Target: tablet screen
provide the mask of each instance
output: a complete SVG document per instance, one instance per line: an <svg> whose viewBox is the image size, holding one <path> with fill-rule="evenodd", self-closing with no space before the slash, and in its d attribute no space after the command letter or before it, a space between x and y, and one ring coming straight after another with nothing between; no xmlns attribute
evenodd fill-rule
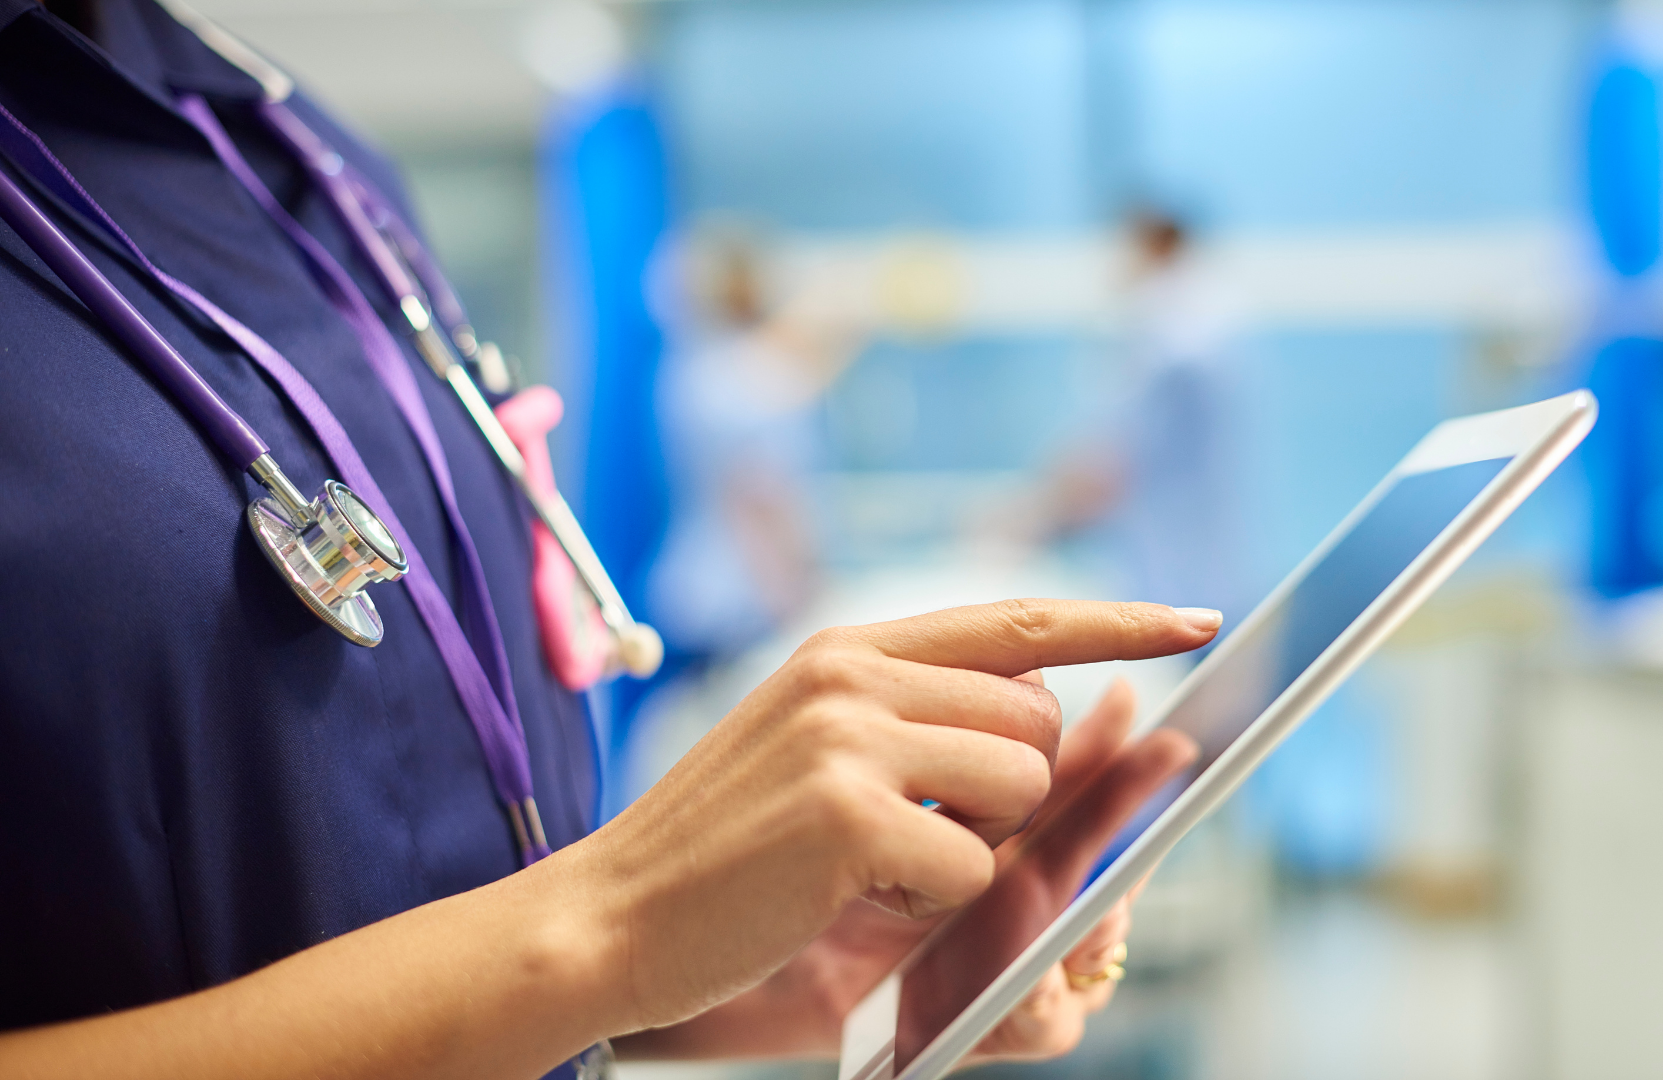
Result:
<svg viewBox="0 0 1663 1080"><path fill-rule="evenodd" d="M1202 748L1196 764L1149 800L1129 824L1091 821L1090 808L1058 821L1003 869L991 888L960 914L903 976L897 1021L895 1070L899 1073L1066 909L1084 887L1090 884L1316 660L1500 472L1510 459L1499 458L1402 476L1277 605L1235 642L1171 710L1162 724L1188 733Z"/></svg>

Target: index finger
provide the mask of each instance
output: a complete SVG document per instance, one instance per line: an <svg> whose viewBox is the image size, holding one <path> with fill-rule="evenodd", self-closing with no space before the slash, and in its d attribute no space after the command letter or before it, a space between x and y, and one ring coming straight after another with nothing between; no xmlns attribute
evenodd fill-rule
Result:
<svg viewBox="0 0 1663 1080"><path fill-rule="evenodd" d="M954 608L891 622L848 628L832 632L845 640L874 646L888 656L943 667L965 668L1011 677L1045 667L1153 657L1194 650L1212 640L1223 620L1219 612L1208 609L1175 609L1159 604L1047 599L1014 599L991 604Z"/></svg>

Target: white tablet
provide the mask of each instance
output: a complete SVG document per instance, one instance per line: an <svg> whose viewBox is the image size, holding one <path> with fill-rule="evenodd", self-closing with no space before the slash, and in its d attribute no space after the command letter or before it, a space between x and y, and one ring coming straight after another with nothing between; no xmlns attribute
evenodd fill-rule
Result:
<svg viewBox="0 0 1663 1080"><path fill-rule="evenodd" d="M965 1057L1176 842L1231 793L1261 761L1423 602L1575 447L1594 424L1597 402L1585 390L1527 406L1443 422L1421 440L1352 513L1185 679L1161 711L1160 724L1188 733L1202 748L1196 764L1150 799L1129 823L1098 837L1098 846L1062 859L1036 839L1007 865L986 893L950 918L849 1014L843 1027L840 1080L936 1080Z"/></svg>

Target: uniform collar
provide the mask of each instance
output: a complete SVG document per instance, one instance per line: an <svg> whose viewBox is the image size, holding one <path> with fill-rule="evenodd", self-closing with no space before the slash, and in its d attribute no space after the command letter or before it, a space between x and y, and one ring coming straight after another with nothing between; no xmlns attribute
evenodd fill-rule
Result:
<svg viewBox="0 0 1663 1080"><path fill-rule="evenodd" d="M33 0L0 0L0 31L4 31L12 22L28 13L41 11L40 5Z"/></svg>
<svg viewBox="0 0 1663 1080"><path fill-rule="evenodd" d="M152 0L102 0L100 8L100 43L93 42L31 0L0 0L0 34L20 18L37 18L50 26L88 59L121 77L137 90L171 110L176 93L188 91L219 99L254 102L262 97L261 87L254 79L218 55Z"/></svg>

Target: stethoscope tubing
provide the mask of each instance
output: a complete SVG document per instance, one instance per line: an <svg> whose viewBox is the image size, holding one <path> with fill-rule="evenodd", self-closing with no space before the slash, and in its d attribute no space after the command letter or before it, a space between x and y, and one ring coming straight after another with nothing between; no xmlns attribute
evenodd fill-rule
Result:
<svg viewBox="0 0 1663 1080"><path fill-rule="evenodd" d="M663 643L655 631L634 619L568 503L557 491L550 498L535 491L527 481L524 460L469 375L433 325L433 312L417 293L424 290L439 314L460 318L461 304L414 233L366 181L346 175L345 161L285 106L296 86L288 74L182 0L160 0L164 8L216 53L258 82L263 92L261 115L275 135L287 144L328 198L358 247L416 332L416 345L429 366L450 384L510 476L570 560L580 581L596 602L604 622L636 661L625 666L641 678L653 674L662 660ZM393 242L388 242L368 213L372 203L387 219Z"/></svg>
<svg viewBox="0 0 1663 1080"><path fill-rule="evenodd" d="M499 639L493 650L505 685L499 690L447 598L416 551L338 420L303 376L269 344L187 286L156 267L25 125L0 105L0 144L23 170L37 165L43 174L32 177L89 220L104 227L158 281L221 328L272 378L309 424L328 455L377 510L340 483L328 481L318 499L309 503L264 451L246 469L277 501L256 500L248 514L257 541L280 572L295 568L294 553L316 553L312 531L329 532L328 516L345 493L393 536L394 555L376 552L382 560L395 559L377 577L384 582L406 575L411 601L431 633L480 742L495 787L507 810L524 865L548 854L549 847L533 793L530 760L508 681L508 670ZM189 366L56 227L26 193L1 170L0 198L22 239L49 265L85 286L90 299L115 302L132 314L126 325L142 329L137 348L145 366L157 358L155 343L188 372ZM360 592L340 598L366 608L365 624L343 627L313 604L314 575L285 573L290 585L323 620L358 645L375 645L381 638L381 625L372 603ZM309 566L331 589L367 578L348 554ZM359 524L343 516L330 537L330 553L345 553L344 530L360 534ZM284 535L266 535L267 506L280 510ZM486 608L482 614L494 626L494 616ZM125 339L108 324L118 344Z"/></svg>
<svg viewBox="0 0 1663 1080"><path fill-rule="evenodd" d="M78 249L4 171L0 169L0 215L78 299L120 339L193 416L218 447L243 472L269 453L269 447L241 416L186 361L90 260Z"/></svg>
<svg viewBox="0 0 1663 1080"><path fill-rule="evenodd" d="M663 642L655 630L635 620L566 500L557 493L539 493L528 481L524 459L458 356L459 346L440 332L433 305L447 297L459 313L460 305L414 234L363 178L351 175L342 158L281 101L267 100L259 108L268 128L287 144L321 191L409 325L417 351L436 375L450 385L498 458L499 462L570 560L580 582L595 601L603 621L618 642L620 662L632 674L644 678L655 673L663 660ZM390 237L371 219L372 208L396 224ZM434 281L409 264L412 252L431 268Z"/></svg>

